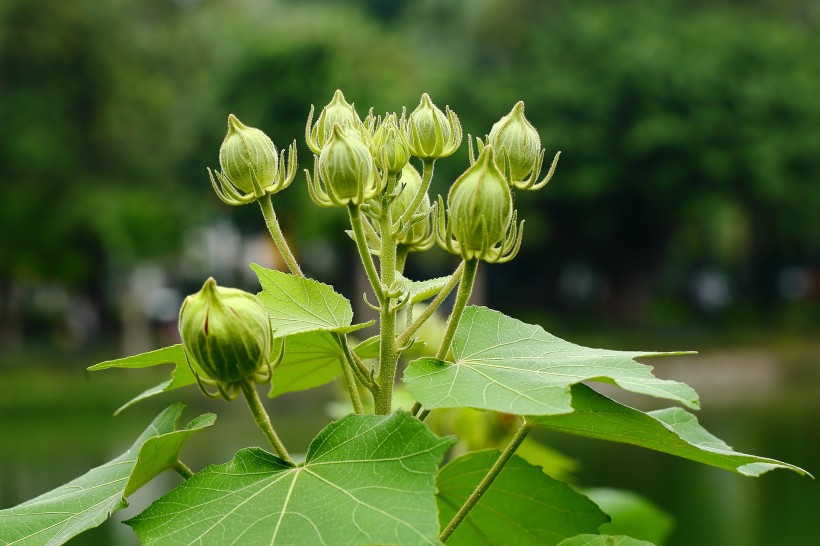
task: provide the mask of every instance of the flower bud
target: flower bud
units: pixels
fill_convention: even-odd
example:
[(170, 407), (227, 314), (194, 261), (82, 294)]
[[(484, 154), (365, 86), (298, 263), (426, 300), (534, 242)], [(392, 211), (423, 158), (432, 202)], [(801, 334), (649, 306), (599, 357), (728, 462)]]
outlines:
[(490, 132), (488, 142), (495, 148), (497, 159), (502, 170), (509, 168), (511, 181), (524, 181), (531, 174), (539, 157), (540, 149), (540, 138), (537, 131), (524, 115), (524, 102), (519, 100), (508, 114), (495, 123)]
[(237, 188), (246, 193), (254, 193), (254, 178), (262, 189), (276, 183), (278, 176), (279, 159), (276, 148), (270, 138), (261, 130), (244, 125), (232, 113), (228, 118), (228, 132), (220, 148), (219, 159), (223, 175)]
[(460, 146), (462, 136), (460, 123), (454, 113), (448, 108), (446, 114), (433, 104), (428, 94), (424, 93), (418, 106), (408, 117), (407, 133), (410, 150), (413, 155), (422, 159), (434, 159), (449, 156)]
[(389, 114), (376, 129), (372, 144), (371, 151), (377, 166), (384, 171), (393, 174), (401, 172), (410, 159), (409, 145), (403, 128), (405, 120), (402, 116), (401, 128), (395, 114)]
[(328, 196), (331, 202), (336, 205), (359, 204), (378, 195), (381, 191), (380, 182), (376, 176), (373, 159), (368, 149), (350, 128), (344, 129), (336, 123), (330, 136), (318, 159), (318, 171), (326, 187)]
[(258, 372), (268, 366), (271, 355), (273, 335), (269, 315), (254, 295), (238, 289), (219, 287), (213, 278), (208, 278), (200, 291), (186, 298), (180, 310), (179, 329), (186, 354), (213, 380), (221, 384), (230, 385), (249, 380)]
[[(429, 213), (431, 205), (429, 196), (425, 193), (420, 206), (420, 211), (427, 211), (427, 217), (413, 223), (408, 230), (397, 238), (397, 243), (406, 247), (411, 251), (426, 250), (431, 246), (433, 241), (432, 237), (431, 220)], [(393, 219), (399, 218), (411, 204), (415, 196), (420, 190), (422, 183), (422, 179), (415, 167), (408, 162), (402, 170), (398, 183), (404, 187), (391, 204), (391, 215)]]
[(455, 181), (448, 194), (447, 203), (451, 233), (457, 242), (459, 252), (465, 259), (478, 258), (483, 260), (491, 250), (503, 243), (508, 234), (513, 214), (512, 195), (504, 176), (495, 163), (492, 145), (486, 145), (475, 163), (470, 167)]
[(362, 123), (355, 110), (354, 106), (347, 102), (341, 90), (336, 90), (332, 99), (323, 109), (314, 125), (310, 126), (313, 113), (312, 108), (306, 131), (307, 144), (315, 154), (320, 154), (322, 149), (330, 138), (334, 125), (337, 124), (341, 127), (352, 127), (357, 128)]

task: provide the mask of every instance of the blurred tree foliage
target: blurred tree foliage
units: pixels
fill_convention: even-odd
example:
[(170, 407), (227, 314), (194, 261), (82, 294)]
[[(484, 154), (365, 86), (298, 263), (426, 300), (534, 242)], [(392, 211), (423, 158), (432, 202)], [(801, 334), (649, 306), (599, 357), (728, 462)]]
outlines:
[[(519, 200), (527, 223), (525, 243), (533, 252), (493, 275), (521, 275), (522, 286), (541, 287), (538, 303), (557, 304), (554, 289), (567, 263), (582, 263), (594, 270), (606, 287), (606, 307), (619, 317), (641, 317), (648, 294), (679, 291), (687, 272), (700, 265), (715, 265), (737, 278), (743, 293), (771, 302), (774, 271), (786, 264), (816, 264), (820, 258), (820, 130), (820, 18), (810, 2), (699, 2), (480, 0), (471, 2), (370, 0), (366, 2), (227, 0), (77, 0), (70, 2), (7, 0), (0, 5), (0, 116), (6, 129), (0, 135), (0, 174), (3, 180), (0, 220), (0, 288), (18, 281), (59, 281), (97, 291), (105, 275), (141, 260), (174, 256), (182, 243), (184, 228), (228, 213), (239, 225), (259, 227), (253, 206), (228, 211), (210, 194), (204, 167), (214, 166), (228, 111), (267, 131), (280, 147), (297, 138), (301, 168), (313, 166), (302, 137), (309, 103), (322, 107), (337, 87), (360, 106), (373, 105), (377, 112), (415, 106), (422, 90), (457, 110), (467, 131), (481, 136), (521, 98), (549, 153), (564, 150), (558, 173), (549, 189)], [(306, 192), (298, 183), (279, 197), (285, 228), (306, 243), (341, 218), (311, 212)], [(466, 164), (466, 151), (437, 167), (440, 193)]]

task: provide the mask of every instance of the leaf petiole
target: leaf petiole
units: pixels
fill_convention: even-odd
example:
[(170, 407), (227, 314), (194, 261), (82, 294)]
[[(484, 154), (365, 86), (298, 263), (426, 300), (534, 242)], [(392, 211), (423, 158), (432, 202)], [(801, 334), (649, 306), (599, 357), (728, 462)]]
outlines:
[(289, 455), (284, 445), (281, 441), (273, 428), (270, 418), (259, 397), (255, 385), (249, 381), (245, 381), (240, 384), (241, 391), (246, 401), (254, 419), (257, 425), (266, 437), (279, 458), (291, 464), (295, 464)]
[(496, 461), (462, 506), (439, 536), (440, 542), (445, 542), (460, 524), (488, 489), (532, 429), (532, 425), (525, 420), (524, 421)]

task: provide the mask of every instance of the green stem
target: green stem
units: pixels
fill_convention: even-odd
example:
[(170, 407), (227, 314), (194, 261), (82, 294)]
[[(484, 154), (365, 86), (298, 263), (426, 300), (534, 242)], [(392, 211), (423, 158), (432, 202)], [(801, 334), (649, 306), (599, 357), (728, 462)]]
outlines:
[(342, 348), (345, 355), (345, 359), (342, 363), (342, 368), (345, 379), (345, 383), (347, 388), (356, 414), (362, 415), (364, 412), (357, 384), (354, 375), (353, 364), (348, 345), (346, 341), (341, 341), (345, 334), (334, 334), (338, 342)]
[(403, 273), (405, 267), (406, 259), (410, 249), (405, 245), (401, 244), (397, 246), (396, 257), (396, 271), (399, 273)]
[(274, 430), (269, 416), (263, 406), (255, 386), (251, 381), (245, 381), (240, 384), (242, 393), (257, 425), (266, 437), (279, 458), (284, 460), (289, 463), (294, 464), (285, 447)]
[(359, 206), (352, 203), (348, 205), (348, 210), (356, 244), (361, 259), (368, 278), (371, 284), (379, 302), (381, 304), (385, 298), (377, 272), (365, 238), (364, 230)]
[(427, 193), (429, 189), (433, 175), (435, 159), (423, 159), (422, 183), (417, 193), (408, 208), (404, 211), (399, 219), (393, 223), (394, 229), (391, 231), (395, 232), (398, 227), (407, 224), (420, 205), (424, 197)]
[[(380, 302), (380, 331), (379, 364), (377, 380), (378, 390), (374, 394), (375, 413), (379, 415), (385, 415), (390, 413), (392, 409), (392, 399), (395, 376), (399, 357), (396, 342), (396, 310), (393, 306), (391, 297), (385, 297)], [(379, 219), (381, 238), (380, 267), (382, 286), (390, 287), (396, 279), (397, 253), (396, 237), (392, 227), (391, 209), (387, 193), (382, 198), (381, 214)], [(388, 188), (395, 185), (396, 175), (389, 175)]]
[(464, 260), (464, 268), (456, 298), (452, 312), (448, 320), (447, 327), (444, 338), (436, 355), (437, 359), (442, 360), (446, 357), (451, 345), (455, 331), (471, 294), (476, 274), (479, 259), (473, 258), (468, 260)]
[(258, 199), (265, 221), (272, 238), (285, 262), (292, 274), (301, 277), (305, 277), (289, 246), (280, 228), (277, 217), (273, 208), (271, 200), (271, 195), (266, 195)]
[(186, 480), (194, 475), (194, 472), (181, 461), (177, 460), (171, 468), (176, 472), (183, 478)]
[(458, 267), (453, 273), (448, 281), (437, 295), (419, 316), (402, 334), (397, 341), (397, 346), (402, 347), (406, 345), (415, 333), (432, 315), (449, 295), (461, 279), (464, 268), (464, 261), (462, 261)]
[(506, 464), (529, 433), (532, 427), (529, 423), (525, 420), (512, 439), (502, 452), (499, 457), (447, 526), (438, 537), (441, 542), (445, 542), (477, 503), (503, 469)]

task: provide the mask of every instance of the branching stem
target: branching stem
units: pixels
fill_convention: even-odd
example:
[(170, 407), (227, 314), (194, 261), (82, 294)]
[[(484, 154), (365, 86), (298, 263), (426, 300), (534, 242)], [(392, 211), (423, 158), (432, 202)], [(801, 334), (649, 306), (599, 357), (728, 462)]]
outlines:
[[(357, 248), (369, 281), (371, 284), (379, 302), (381, 304), (385, 298), (379, 277), (377, 272), (365, 238), (363, 223), (359, 206), (352, 203), (348, 205), (348, 210)], [(383, 247), (385, 242), (382, 242)]]
[(503, 469), (512, 456), (532, 429), (532, 426), (525, 420), (512, 439), (502, 452), (499, 457), (447, 526), (438, 537), (441, 542), (445, 542), (486, 492)]
[(345, 334), (334, 334), (340, 346), (343, 350), (345, 357), (342, 363), (342, 368), (344, 376), (346, 387), (349, 393), (354, 410), (357, 415), (363, 415), (364, 411), (354, 373), (354, 366), (347, 342), (342, 340)]
[(401, 347), (405, 346), (418, 329), (425, 323), (446, 299), (461, 279), (464, 268), (463, 260), (442, 289), (426, 308), (402, 334), (397, 341), (397, 345)]

